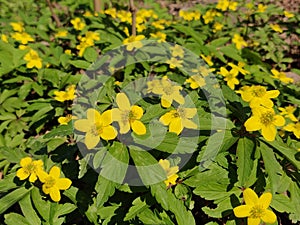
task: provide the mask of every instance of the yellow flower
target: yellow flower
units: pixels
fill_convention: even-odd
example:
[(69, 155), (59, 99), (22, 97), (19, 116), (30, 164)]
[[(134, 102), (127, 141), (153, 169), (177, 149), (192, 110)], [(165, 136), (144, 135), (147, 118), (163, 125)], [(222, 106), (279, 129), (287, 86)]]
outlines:
[(262, 4), (258, 4), (257, 12), (264, 13), (262, 12), (266, 12), (265, 11), (267, 7), (267, 6)]
[(92, 17), (93, 15), (90, 11), (86, 11), (83, 15), (85, 17)]
[(277, 108), (281, 111), (280, 115), (285, 116), (285, 117), (290, 119), (295, 122), (299, 120), (294, 116), (293, 112), (294, 113), (296, 110), (296, 108), (292, 106), (288, 106), (284, 107), (285, 108), (281, 107)]
[(69, 113), (66, 117), (62, 117), (64, 116), (58, 118), (58, 121), (60, 125), (67, 125), (69, 121), (73, 120), (72, 119), (72, 115), (70, 114)]
[(112, 140), (116, 138), (117, 134), (117, 133), (116, 129), (112, 126), (111, 127), (112, 119), (112, 112), (113, 111), (109, 110), (106, 111), (101, 114), (97, 111), (91, 108), (87, 110), (87, 119), (80, 119), (75, 121), (74, 124), (75, 129), (85, 133), (85, 139), (84, 143), (85, 143), (88, 149), (93, 149), (99, 142), (101, 137), (104, 140)]
[(184, 50), (181, 46), (176, 44), (175, 46), (171, 47), (170, 48), (171, 52), (172, 50), (172, 57), (178, 57), (183, 58), (184, 56)]
[(16, 173), (16, 175), (20, 180), (24, 180), (28, 178), (29, 176), (29, 181), (31, 182), (35, 182), (37, 179), (38, 172), (43, 170), (43, 163), (41, 160), (31, 161), (33, 160), (29, 157), (26, 157), (21, 159), (20, 164), (22, 168), (18, 169)]
[(200, 54), (201, 58), (210, 66), (214, 65), (213, 64), (212, 60), (211, 62), (212, 57), (210, 56), (206, 56), (202, 54)]
[(179, 12), (179, 16), (183, 18), (183, 19), (187, 21), (198, 20), (200, 19), (200, 14), (201, 16), (200, 12), (192, 12), (181, 10)]
[(244, 124), (247, 131), (256, 131), (261, 130), (262, 136), (268, 141), (273, 141), (275, 138), (277, 132), (276, 127), (277, 126), (283, 126), (285, 123), (285, 119), (280, 115), (276, 115), (273, 109), (271, 108), (267, 108), (260, 106), (259, 107), (253, 108), (252, 111), (252, 115)]
[(171, 110), (171, 111), (166, 113), (162, 116), (161, 116), (159, 120), (163, 125), (168, 126), (169, 126), (169, 132), (173, 132), (179, 135), (185, 127), (186, 128), (193, 129), (197, 129), (197, 125), (192, 121), (191, 120), (196, 114), (198, 109), (194, 108), (187, 108), (179, 107), (179, 108), (175, 110)]
[(151, 92), (155, 94), (161, 95), (161, 105), (166, 108), (169, 108), (171, 105), (173, 101), (173, 100), (180, 104), (183, 104), (185, 101), (183, 97), (180, 93), (180, 90), (182, 90), (182, 87), (180, 86), (173, 85), (171, 81), (170, 81), (166, 76), (162, 78), (160, 82), (155, 80), (147, 83), (148, 87), (148, 92)]
[(136, 36), (131, 36), (125, 39), (124, 38), (123, 44), (127, 46), (126, 47), (127, 51), (131, 51), (135, 48), (137, 49), (142, 47), (143, 45), (144, 44), (140, 41), (146, 37), (143, 35), (138, 35)]
[(208, 10), (203, 16), (202, 16), (204, 20), (204, 23), (207, 24), (213, 21), (214, 19), (214, 17), (218, 16), (222, 16), (220, 15), (222, 14), (213, 9)]
[(54, 91), (54, 94), (57, 95), (53, 98), (56, 100), (62, 102), (69, 100), (74, 100), (75, 96), (75, 85), (71, 85), (66, 88), (66, 91)]
[(85, 33), (85, 37), (87, 40), (94, 41), (99, 41), (100, 39), (100, 34), (96, 32), (88, 31)]
[(50, 194), (51, 199), (56, 202), (60, 201), (61, 197), (60, 192), (60, 190), (65, 190), (69, 188), (71, 186), (72, 182), (70, 179), (66, 178), (60, 178), (60, 168), (56, 166), (53, 166), (50, 170), (49, 174), (44, 171), (41, 171), (38, 175), (39, 178), (42, 183), (43, 183), (42, 188), (43, 192), (46, 194)]
[(33, 42), (34, 40), (30, 35), (25, 32), (19, 33), (17, 32), (11, 35), (13, 39), (14, 39), (22, 43), (23, 44), (27, 44), (29, 42)]
[(212, 68), (209, 69), (204, 66), (199, 66), (199, 68), (197, 69), (192, 69), (192, 72), (199, 74), (201, 76), (205, 77), (209, 75), (210, 73), (216, 71), (214, 70), (216, 69)]
[(109, 15), (114, 18), (116, 18), (117, 14), (116, 8), (110, 8), (108, 9), (107, 9), (103, 12), (108, 15)]
[(285, 126), (283, 129), (290, 132), (294, 132), (293, 133), (299, 140), (300, 138), (300, 122), (296, 122), (298, 123), (291, 123)]
[(224, 67), (221, 67), (220, 70), (219, 74), (220, 74), (225, 77), (224, 80), (227, 81), (227, 84), (233, 91), (235, 87), (235, 85), (239, 84), (239, 80), (236, 78), (238, 75), (239, 71), (237, 69), (233, 68), (229, 71), (226, 71), (228, 70)]
[(164, 24), (164, 20), (157, 20), (159, 21), (155, 21), (150, 24), (157, 29), (163, 30), (164, 28), (165, 30), (165, 26), (162, 24)]
[(293, 13), (286, 11), (284, 11), (284, 13), (285, 17), (290, 18), (294, 17), (295, 15)]
[(171, 69), (178, 68), (182, 67), (183, 60), (178, 60), (177, 58), (173, 57), (170, 59), (166, 60), (166, 63), (170, 65), (169, 66)]
[(266, 223), (271, 224), (275, 223), (277, 219), (275, 213), (268, 209), (272, 199), (272, 194), (270, 193), (266, 193), (262, 194), (258, 199), (257, 195), (252, 189), (248, 188), (244, 190), (243, 195), (244, 200), (246, 204), (247, 205), (244, 205), (238, 206), (233, 209), (235, 216), (239, 218), (248, 217), (247, 222), (248, 225), (259, 225), (261, 221), (261, 220)]
[(78, 17), (75, 18), (70, 21), (73, 26), (75, 30), (80, 30), (84, 29), (84, 28), (86, 25), (84, 21), (83, 21)]
[(14, 31), (22, 33), (24, 30), (24, 26), (23, 28), (24, 24), (23, 22), (11, 22), (10, 24), (12, 27)]
[(125, 134), (129, 132), (130, 128), (134, 131), (133, 132), (139, 135), (144, 135), (146, 132), (146, 128), (145, 126), (140, 120), (143, 115), (144, 112), (142, 108), (136, 105), (131, 105), (128, 98), (125, 93), (118, 93), (116, 96), (116, 101), (118, 108), (114, 108), (112, 109), (112, 113), (113, 121), (117, 121), (119, 125), (121, 134)]
[(218, 22), (215, 22), (213, 25), (213, 32), (216, 33), (218, 31), (222, 30), (222, 29), (224, 25)]
[(233, 11), (236, 11), (238, 4), (238, 2), (230, 2), (228, 8)]
[(275, 31), (279, 33), (282, 33), (283, 31), (281, 27), (277, 24), (270, 24), (270, 27)]
[(167, 35), (165, 33), (159, 32), (155, 32), (157, 33), (150, 33), (151, 37), (158, 39), (158, 41), (159, 43), (164, 42), (165, 42), (166, 38)]
[(68, 31), (66, 30), (62, 30), (58, 31), (55, 35), (56, 38), (65, 37), (68, 35)]
[(1, 34), (1, 40), (6, 43), (8, 43), (8, 38), (5, 34)]
[(80, 44), (76, 46), (76, 49), (80, 50), (79, 51), (78, 56), (82, 57), (86, 48), (93, 46), (94, 46), (94, 41), (90, 39), (88, 39), (84, 37), (84, 38), (79, 39), (81, 40)]
[(261, 105), (266, 107), (269, 108), (273, 107), (273, 103), (271, 100), (271, 98), (276, 98), (281, 93), (277, 90), (266, 91), (266, 87), (258, 85), (259, 86), (255, 86), (247, 87), (249, 86), (244, 87), (241, 91), (241, 96), (244, 101), (249, 102), (250, 107), (252, 108), (257, 107)]
[(22, 44), (18, 46), (20, 47), (17, 47), (21, 50), (31, 49), (30, 46), (22, 45)]
[(198, 89), (196, 88), (202, 87), (206, 85), (206, 83), (205, 79), (201, 76), (199, 75), (201, 74), (196, 74), (198, 75), (193, 75), (184, 82), (189, 83), (190, 83), (190, 87), (193, 89)]
[(164, 181), (167, 187), (169, 187), (169, 185), (175, 185), (176, 183), (176, 181), (179, 176), (177, 174), (178, 170), (179, 172), (179, 168), (178, 166), (170, 167), (170, 162), (166, 159), (160, 159), (159, 162), (160, 165), (164, 170), (166, 172), (167, 180)]
[(242, 68), (245, 66), (245, 63), (241, 62), (238, 62), (238, 65), (236, 65), (232, 63), (228, 63), (228, 65), (232, 67), (232, 68), (237, 70), (244, 75), (249, 74), (249, 71), (248, 71)]
[(30, 49), (28, 53), (24, 56), (24, 60), (27, 61), (26, 67), (28, 68), (32, 68), (35, 67), (39, 69), (42, 68), (42, 60), (39, 56), (37, 52), (31, 49)]
[(275, 69), (272, 69), (271, 71), (274, 76), (272, 76), (273, 78), (278, 79), (282, 82), (287, 84), (288, 83), (293, 83), (294, 81), (294, 79), (292, 78), (286, 77), (286, 74), (284, 72), (280, 72)]
[(126, 22), (130, 24), (132, 23), (132, 16), (131, 12), (130, 12), (126, 10), (121, 10), (117, 12), (117, 15), (116, 13), (117, 18), (119, 18), (121, 22)]
[(69, 49), (67, 49), (63, 52), (68, 55), (72, 55), (72, 51)]
[(217, 6), (216, 4), (216, 8), (222, 10), (222, 11), (226, 11), (229, 5), (229, 1), (227, 0), (219, 0)]
[(236, 48), (240, 50), (241, 49), (243, 48), (241, 47), (247, 47), (247, 42), (242, 38), (244, 37), (242, 37), (238, 34), (234, 34), (234, 36), (232, 40), (232, 41), (236, 46)]

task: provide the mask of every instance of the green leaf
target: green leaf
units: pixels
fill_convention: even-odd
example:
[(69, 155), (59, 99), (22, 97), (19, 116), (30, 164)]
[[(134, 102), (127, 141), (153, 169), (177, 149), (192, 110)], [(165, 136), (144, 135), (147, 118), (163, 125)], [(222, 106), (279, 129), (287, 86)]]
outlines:
[(281, 213), (285, 212), (289, 213), (296, 212), (294, 207), (292, 203), (290, 198), (287, 196), (283, 194), (277, 194), (273, 195), (271, 204), (269, 205), (277, 211)]
[(76, 68), (87, 69), (90, 67), (91, 63), (88, 62), (83, 60), (72, 60), (74, 61), (70, 61), (70, 64), (76, 67)]
[(30, 195), (30, 193), (28, 193), (24, 198), (19, 201), (20, 206), (23, 213), (25, 217), (31, 225), (40, 225), (41, 223), (41, 222), (37, 214), (32, 206)]
[(248, 184), (249, 177), (253, 168), (253, 164), (252, 155), (254, 148), (254, 143), (252, 140), (245, 138), (241, 138), (238, 143), (236, 154), (237, 156), (237, 172), (238, 176), (239, 184), (240, 185), (244, 187), (250, 187), (247, 185), (251, 185), (253, 184)]
[(290, 214), (289, 217), (292, 221), (293, 223), (297, 223), (295, 222), (300, 221), (300, 213), (299, 215), (300, 209), (300, 190), (298, 185), (294, 182), (291, 184), (290, 191), (291, 201), (294, 208), (294, 213)]
[(230, 37), (220, 37), (222, 38), (215, 39), (209, 43), (211, 45), (215, 47), (218, 47), (223, 45), (227, 43), (230, 39)]
[(89, 47), (85, 49), (83, 56), (88, 62), (95, 62), (98, 56), (98, 54), (96, 50), (92, 47)]
[(21, 187), (9, 193), (0, 199), (0, 214), (4, 213), (4, 212), (17, 202), (23, 198), (30, 190), (31, 189), (26, 189), (25, 187)]
[(238, 53), (238, 52), (234, 46), (230, 45), (231, 46), (227, 46), (220, 48), (220, 51), (226, 55), (226, 56), (231, 58), (235, 60), (240, 62), (244, 62), (244, 60)]
[(70, 123), (67, 125), (62, 125), (57, 127), (53, 129), (48, 133), (44, 135), (45, 140), (46, 139), (51, 138), (58, 136), (64, 137), (68, 135), (71, 135), (73, 132), (72, 124)]
[(102, 168), (100, 175), (109, 179), (117, 183), (123, 183), (127, 170), (129, 163), (129, 157), (127, 147), (123, 144), (119, 142), (113, 142), (112, 146), (109, 149), (104, 158), (101, 166)]
[(15, 213), (11, 213), (4, 215), (5, 220), (5, 224), (10, 225), (31, 225), (29, 221), (28, 223), (28, 220), (24, 217), (19, 214)]
[(111, 196), (114, 194), (115, 190), (115, 189), (120, 185), (116, 183), (107, 179), (100, 175), (98, 176), (98, 180), (96, 184), (95, 189), (97, 193), (96, 201), (97, 203), (97, 207), (99, 207), (103, 205), (109, 198)]
[(205, 214), (206, 214), (210, 217), (217, 218), (223, 218), (232, 213), (232, 207), (231, 198), (229, 197), (218, 203), (217, 207), (212, 209), (207, 206), (205, 206), (201, 208)]
[(288, 146), (284, 143), (280, 142), (276, 140), (275, 140), (271, 142), (263, 142), (270, 146), (271, 146), (276, 150), (280, 152), (282, 154), (295, 166), (299, 169), (300, 169), (300, 160), (299, 162), (296, 158), (296, 154), (298, 153), (297, 149)]
[(143, 201), (139, 198), (141, 197), (139, 197), (135, 199), (132, 203), (133, 206), (129, 208), (129, 209), (124, 219), (124, 221), (128, 221), (134, 218), (140, 213), (144, 211), (146, 209), (150, 207), (146, 204), (147, 203)]
[(283, 173), (282, 167), (281, 166), (277, 160), (272, 149), (265, 144), (261, 142), (260, 141), (260, 145), (258, 148), (260, 151), (261, 152), (267, 174), (270, 181), (272, 192), (273, 194), (278, 191), (277, 190), (279, 185), (278, 182), (281, 178)]
[(138, 217), (143, 224), (146, 225), (152, 225), (156, 224), (163, 225), (173, 225), (175, 224), (170, 221), (171, 222), (167, 223), (158, 217), (151, 209), (145, 208), (142, 212), (138, 214)]
[(50, 211), (50, 202), (43, 200), (42, 201), (42, 196), (40, 194), (40, 190), (36, 187), (34, 187), (31, 191), (32, 203), (33, 201), (34, 206), (37, 210), (37, 211), (42, 217), (45, 221), (49, 221)]
[(144, 185), (154, 184), (158, 183), (167, 179), (166, 174), (162, 167), (159, 165), (157, 160), (148, 152), (144, 150), (142, 150), (137, 147), (131, 146), (133, 147), (129, 147), (130, 149), (130, 154), (132, 158), (137, 169), (139, 175)]

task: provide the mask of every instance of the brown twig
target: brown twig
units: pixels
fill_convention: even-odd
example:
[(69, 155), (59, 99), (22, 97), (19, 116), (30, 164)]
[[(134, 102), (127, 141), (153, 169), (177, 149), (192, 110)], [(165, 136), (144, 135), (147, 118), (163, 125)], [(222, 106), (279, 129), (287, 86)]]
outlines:
[(130, 3), (129, 10), (132, 14), (132, 33), (131, 31), (132, 36), (136, 36), (136, 12), (137, 10), (134, 4), (134, 0), (129, 0), (129, 5)]
[(92, 1), (94, 2), (94, 13), (97, 13), (101, 11), (101, 0), (96, 0)]
[(61, 27), (61, 23), (58, 16), (56, 14), (53, 9), (53, 7), (50, 1), (51, 0), (46, 0), (48, 6), (50, 10), (52, 16), (56, 23), (57, 27)]

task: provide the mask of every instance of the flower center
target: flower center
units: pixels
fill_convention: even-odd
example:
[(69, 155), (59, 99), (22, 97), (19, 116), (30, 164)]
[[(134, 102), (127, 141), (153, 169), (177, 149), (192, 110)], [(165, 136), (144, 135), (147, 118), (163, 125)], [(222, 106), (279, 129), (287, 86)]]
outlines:
[(252, 91), (252, 95), (255, 97), (263, 97), (265, 95), (266, 91), (263, 87), (255, 87)]
[(163, 88), (164, 93), (167, 95), (171, 95), (173, 92), (173, 90), (172, 85), (165, 85)]
[(45, 183), (44, 183), (46, 187), (46, 188), (50, 188), (54, 186), (56, 182), (56, 181), (53, 177), (49, 176), (45, 179)]
[(133, 111), (129, 111), (128, 114), (128, 120), (132, 122), (132, 121), (136, 120), (136, 116), (137, 117), (135, 113)]
[(253, 207), (252, 208), (250, 212), (250, 217), (255, 218), (261, 218), (264, 214), (265, 210), (263, 209), (261, 205), (257, 205)]
[(103, 129), (102, 125), (98, 123), (96, 123), (93, 127), (92, 125), (91, 132), (94, 136), (98, 136), (102, 133)]
[(272, 123), (274, 119), (274, 113), (272, 111), (268, 111), (268, 112), (263, 113), (261, 116), (260, 120), (263, 125), (267, 126), (271, 124), (272, 124)]
[(24, 169), (26, 169), (24, 170), (31, 174), (32, 173), (36, 170), (36, 166), (32, 163), (29, 163), (31, 164), (26, 165)]

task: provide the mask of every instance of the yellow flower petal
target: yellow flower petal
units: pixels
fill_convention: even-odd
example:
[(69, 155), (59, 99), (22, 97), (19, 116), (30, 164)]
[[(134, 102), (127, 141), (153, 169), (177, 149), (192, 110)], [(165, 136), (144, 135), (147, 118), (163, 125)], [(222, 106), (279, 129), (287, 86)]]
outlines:
[(112, 120), (115, 121), (121, 121), (122, 119), (122, 111), (118, 108), (113, 108), (112, 110), (111, 108)]
[(251, 207), (247, 205), (240, 205), (242, 206), (238, 206), (233, 209), (234, 215), (239, 218), (247, 217), (250, 216)]
[(145, 125), (142, 122), (138, 120), (134, 120), (131, 124), (132, 129), (136, 134), (140, 135), (144, 135), (146, 133), (146, 129)]
[(169, 126), (169, 132), (174, 132), (178, 135), (180, 134), (183, 129), (182, 122), (181, 118), (176, 118), (172, 120)]
[(257, 195), (252, 189), (248, 188), (244, 190), (243, 195), (244, 200), (246, 204), (246, 205), (253, 206), (251, 205), (256, 205), (258, 202), (258, 197)]
[(275, 139), (276, 133), (277, 131), (275, 126), (274, 125), (271, 125), (267, 126), (262, 126), (262, 136), (268, 141), (274, 141)]
[(90, 121), (96, 122), (101, 121), (101, 117), (100, 113), (96, 110), (92, 108), (89, 108), (87, 111), (87, 119)]
[(170, 107), (172, 103), (172, 98), (171, 100), (165, 96), (163, 95), (161, 98), (161, 105), (165, 108), (169, 108)]
[(263, 206), (264, 209), (267, 209), (269, 206), (271, 202), (272, 198), (272, 194), (268, 192), (263, 194), (259, 197), (259, 204)]
[(83, 132), (88, 132), (90, 130), (91, 126), (90, 122), (88, 121), (90, 120), (84, 119), (79, 119), (81, 120), (76, 120), (74, 123), (74, 127), (75, 129), (80, 131)]
[(166, 113), (162, 116), (161, 116), (159, 120), (162, 124), (166, 126), (170, 124), (170, 123), (173, 118), (173, 116), (172, 116), (174, 112), (177, 112), (174, 110), (171, 111)]
[(34, 182), (37, 180), (37, 175), (34, 173), (32, 173), (29, 177), (29, 181), (33, 183)]
[(84, 144), (85, 143), (88, 149), (91, 149), (95, 147), (99, 142), (100, 141), (100, 137), (97, 135), (95, 135), (89, 132), (86, 133)]
[(265, 97), (270, 98), (277, 98), (279, 96), (280, 92), (281, 91), (275, 90), (271, 90), (266, 92)]
[(39, 179), (43, 184), (48, 176), (49, 176), (45, 171), (41, 170), (37, 172), (37, 174), (39, 178)]
[(100, 119), (102, 123), (103, 126), (106, 126), (112, 123), (112, 111), (110, 110), (106, 110), (108, 111), (103, 112)]
[(130, 125), (129, 121), (119, 121), (120, 131), (121, 135), (122, 134), (128, 133), (130, 129)]
[(109, 125), (109, 126), (104, 127), (102, 133), (100, 135), (102, 139), (107, 140), (112, 140), (116, 138), (117, 134), (117, 132), (113, 126)]
[(264, 214), (261, 219), (266, 223), (271, 224), (275, 223), (275, 222), (277, 219), (276, 214), (270, 210), (265, 210)]
[(60, 176), (60, 168), (56, 166), (53, 166), (50, 170), (49, 175), (55, 179), (58, 179)]
[(27, 171), (22, 168), (21, 168), (17, 170), (16, 176), (21, 180), (24, 180), (31, 174), (27, 173)]
[(247, 221), (249, 222), (246, 224), (251, 225), (259, 225), (261, 220), (260, 218), (256, 218), (248, 217)]
[(174, 185), (176, 184), (176, 181), (179, 176), (176, 174), (171, 175), (170, 178), (169, 176), (167, 180), (165, 180), (166, 185), (170, 185), (168, 184), (170, 183)]
[(285, 120), (282, 116), (278, 115), (275, 115), (274, 118), (273, 124), (277, 126), (283, 126), (285, 124)]
[(50, 190), (50, 196), (52, 200), (56, 202), (60, 201), (61, 197), (59, 190), (56, 186), (53, 186)]
[(116, 97), (116, 101), (118, 106), (120, 109), (120, 110), (124, 111), (122, 110), (127, 110), (129, 111), (131, 107), (129, 100), (125, 93), (118, 93)]
[(182, 125), (187, 128), (192, 129), (196, 129), (197, 127), (197, 123), (196, 125), (193, 121), (186, 119), (182, 119)]
[(197, 113), (197, 109), (195, 108), (185, 108), (184, 110), (185, 118), (193, 118), (196, 114)]
[(251, 117), (245, 122), (244, 126), (245, 126), (247, 131), (256, 131), (261, 129), (262, 127), (262, 125), (259, 120), (259, 117), (253, 117), (255, 116)]
[(159, 163), (165, 171), (169, 169), (170, 167), (170, 162), (166, 159), (162, 160), (164, 159), (160, 159), (159, 162)]
[(61, 178), (57, 180), (56, 183), (57, 188), (61, 190), (65, 190), (69, 188), (70, 187), (72, 183), (70, 179), (66, 178)]
[(44, 184), (42, 187), (42, 189), (45, 194), (49, 194), (51, 189), (52, 188), (48, 188), (47, 185)]
[(24, 167), (30, 164), (31, 162), (32, 164), (32, 158), (28, 157), (24, 157), (26, 158), (22, 158), (20, 162), (21, 167)]
[(142, 108), (138, 106), (134, 105), (131, 107), (131, 112), (134, 114), (135, 118), (135, 119), (139, 119), (143, 116), (143, 112), (144, 112)]

